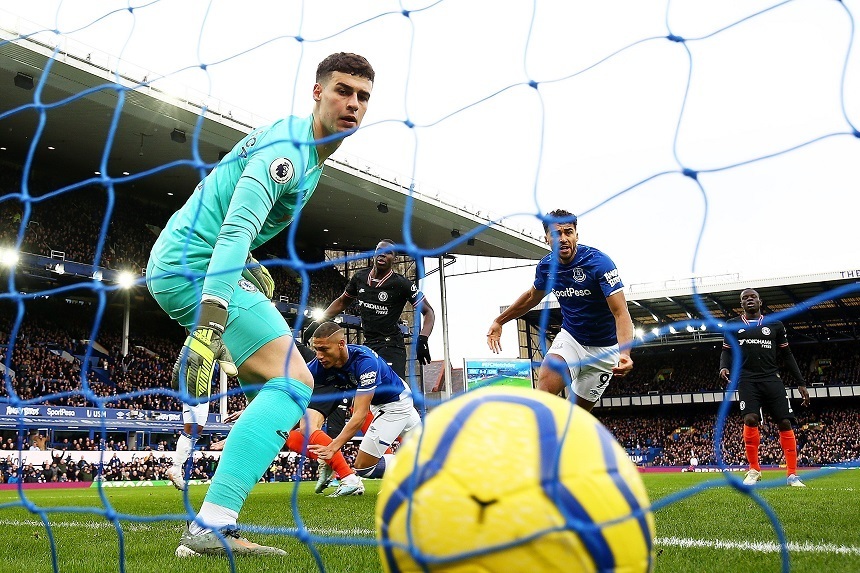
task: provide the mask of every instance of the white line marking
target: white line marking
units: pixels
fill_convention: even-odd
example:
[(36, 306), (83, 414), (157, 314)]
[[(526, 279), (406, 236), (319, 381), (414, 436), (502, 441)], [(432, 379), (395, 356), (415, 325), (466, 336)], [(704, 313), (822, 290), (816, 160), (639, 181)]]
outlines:
[[(748, 542), (668, 537), (664, 538), (658, 537), (655, 541), (656, 545), (686, 548), (701, 547), (708, 548), (738, 550), (744, 550), (765, 553), (776, 553), (780, 551), (780, 545), (775, 542)], [(787, 546), (790, 552), (813, 553), (824, 553), (845, 555), (860, 556), (860, 547), (853, 546), (837, 545), (829, 543), (795, 542), (788, 542)]]
[[(320, 528), (307, 528), (310, 533), (321, 536), (360, 537), (375, 536), (375, 530), (363, 528), (342, 529)], [(51, 528), (113, 529), (114, 524), (102, 519), (98, 521), (62, 521), (50, 519)], [(156, 531), (163, 532), (165, 525), (169, 525), (167, 521), (155, 522), (129, 522), (125, 521), (120, 523), (121, 529), (125, 532), (149, 532)], [(45, 527), (41, 520), (0, 520), (0, 526), (19, 527), (23, 526), (36, 527)], [(291, 532), (295, 532), (296, 528), (285, 528)]]
[[(668, 537), (657, 537), (654, 545), (687, 548), (708, 548), (728, 550), (741, 550), (765, 553), (777, 553), (781, 550), (777, 542), (748, 542)], [(838, 545), (830, 543), (788, 542), (789, 552), (837, 554), (841, 555), (860, 556), (860, 547), (854, 546)], [(321, 528), (308, 528), (309, 533), (322, 536), (359, 537), (375, 536), (374, 530), (363, 528), (341, 529)], [(113, 524), (105, 520), (93, 521), (66, 521), (50, 520), (52, 528), (113, 529)], [(163, 532), (166, 522), (144, 523), (135, 523), (123, 522), (120, 526), (124, 532)], [(0, 520), (0, 526), (18, 527), (23, 526), (44, 527), (40, 520)], [(294, 527), (289, 530), (295, 531)]]

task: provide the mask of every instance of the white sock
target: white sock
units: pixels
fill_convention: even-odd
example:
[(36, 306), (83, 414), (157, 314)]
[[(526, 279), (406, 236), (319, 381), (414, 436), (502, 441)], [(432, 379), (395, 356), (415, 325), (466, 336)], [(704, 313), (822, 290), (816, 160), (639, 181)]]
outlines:
[(219, 530), (226, 526), (236, 525), (238, 517), (238, 512), (232, 510), (209, 502), (204, 502), (196, 517), (196, 521), (203, 523), (205, 527), (201, 526), (196, 522), (192, 522), (189, 526), (189, 532), (193, 535), (197, 535), (214, 530)]
[(193, 450), (196, 440), (194, 440), (189, 436), (183, 432), (178, 439), (175, 454), (173, 458), (173, 467), (180, 470), (180, 471), (184, 469), (184, 465)]
[(360, 479), (357, 475), (353, 473), (341, 479), (341, 483), (352, 484), (357, 483)]

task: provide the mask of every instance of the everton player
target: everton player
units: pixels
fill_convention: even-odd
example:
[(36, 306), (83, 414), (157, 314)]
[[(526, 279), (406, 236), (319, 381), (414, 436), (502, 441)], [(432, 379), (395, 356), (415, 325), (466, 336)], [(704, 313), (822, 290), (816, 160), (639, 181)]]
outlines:
[[(326, 384), (354, 388), (355, 395), (353, 416), (346, 424), (341, 432), (328, 444), (310, 444), (308, 450), (324, 461), (340, 454), (340, 448), (358, 432), (368, 414), (372, 414), (372, 422), (362, 438), (354, 465), (356, 474), (368, 478), (381, 478), (385, 472), (386, 462), (385, 453), (394, 441), (420, 424), (420, 417), (414, 407), (410, 388), (376, 352), (363, 345), (346, 344), (342, 327), (333, 322), (325, 322), (316, 329), (313, 340), (313, 347), (317, 358), (308, 365), (316, 384)], [(364, 490), (355, 493), (352, 487), (342, 482), (340, 487), (330, 497), (361, 494)], [(340, 489), (346, 489), (349, 493), (342, 493)]]
[[(376, 73), (364, 57), (349, 53), (334, 53), (319, 63), (312, 91), (313, 112), (305, 117), (290, 116), (251, 132), (236, 145), (200, 183), (185, 204), (170, 218), (153, 247), (146, 273), (147, 286), (159, 305), (190, 332), (173, 372), (174, 386), (183, 387), (198, 401), (208, 400), (213, 364), (217, 360), (228, 375), (238, 375), (240, 382), (261, 388), (227, 437), (220, 462), (199, 512), (182, 536), (176, 555), (189, 556), (205, 553), (262, 554), (286, 554), (283, 550), (251, 543), (239, 534), (236, 519), (247, 497), (284, 444), (284, 436), (296, 425), (310, 401), (314, 380), (296, 347), (285, 319), (270, 303), (274, 285), (249, 253), (289, 226), (316, 189), (326, 159), (359, 127), (367, 110)], [(242, 276), (245, 265), (251, 278)]]
[[(734, 375), (740, 377), (737, 388), (741, 412), (744, 421), (743, 436), (746, 453), (750, 468), (745, 477), (744, 484), (753, 485), (761, 479), (761, 470), (758, 454), (760, 439), (759, 425), (762, 419), (762, 410), (767, 411), (778, 423), (780, 444), (785, 454), (787, 469), (787, 485), (797, 487), (806, 487), (796, 475), (797, 467), (796, 441), (792, 423), (795, 417), (782, 380), (780, 376), (777, 356), (781, 357), (798, 384), (803, 406), (809, 406), (809, 396), (802, 374), (788, 345), (785, 327), (780, 321), (766, 319), (761, 312), (762, 302), (756, 290), (750, 288), (741, 292), (740, 300), (743, 313), (739, 321), (728, 324), (725, 331), (734, 331), (741, 350), (741, 371)], [(730, 379), (730, 368), (732, 364), (732, 349), (724, 336), (723, 348), (720, 359), (720, 377), (728, 383)]]
[(549, 288), (556, 295), (563, 315), (562, 327), (542, 362), (537, 383), (538, 389), (557, 394), (570, 382), (572, 390), (568, 397), (589, 412), (605, 391), (612, 376), (623, 377), (632, 370), (633, 364), (630, 354), (634, 331), (623, 290), (623, 286), (616, 266), (606, 254), (590, 246), (578, 244), (577, 217), (566, 210), (555, 210), (545, 215), (544, 226), (547, 243), (552, 246), (552, 252), (544, 257), (536, 267), (534, 284), (492, 322), (487, 335), (488, 346), (495, 354), (501, 351), (500, 336), (504, 324), (523, 315), (539, 303)]

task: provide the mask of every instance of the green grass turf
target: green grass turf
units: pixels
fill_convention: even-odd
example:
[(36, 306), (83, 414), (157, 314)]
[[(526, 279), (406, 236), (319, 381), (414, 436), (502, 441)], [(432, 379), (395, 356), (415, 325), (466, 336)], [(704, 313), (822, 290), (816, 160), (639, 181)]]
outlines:
[[(117, 516), (119, 532), (102, 514), (88, 512), (105, 508), (97, 490), (25, 490), (27, 506), (46, 512), (55, 544), (58, 572), (89, 573), (106, 571), (212, 573), (232, 571), (230, 563), (226, 558), (204, 557), (180, 560), (173, 555), (186, 519), (181, 494), (170, 487), (103, 489), (103, 494)], [(655, 571), (659, 573), (692, 572), (781, 571), (780, 553), (773, 548), (778, 538), (764, 511), (748, 496), (726, 486), (721, 474), (677, 473), (643, 475), (653, 503), (661, 504), (671, 495), (697, 487), (704, 489), (656, 510), (657, 533)], [(235, 570), (244, 573), (271, 572), (306, 572), (319, 570), (311, 548), (317, 549), (327, 572), (372, 572), (382, 570), (373, 540), (373, 513), (379, 481), (366, 481), (367, 494), (357, 497), (330, 499), (313, 494), (313, 482), (301, 485), (298, 498), (299, 518), (312, 537), (306, 541), (297, 539), (291, 504), (293, 484), (260, 484), (254, 489), (240, 517), (240, 523), (265, 528), (281, 528), (281, 535), (247, 532), (247, 536), (254, 541), (287, 549), (288, 557), (239, 558)], [(778, 515), (791, 546), (791, 572), (860, 572), (860, 488), (858, 471), (845, 471), (808, 480), (808, 489), (785, 487), (783, 472), (765, 472), (765, 481), (778, 487), (756, 489)], [(0, 491), (0, 531), (5, 532), (0, 547), (0, 571), (54, 572), (48, 533), (39, 515), (24, 508), (17, 491)], [(190, 487), (190, 506), (198, 508), (207, 486)], [(124, 554), (124, 568), (120, 568), (120, 546)]]

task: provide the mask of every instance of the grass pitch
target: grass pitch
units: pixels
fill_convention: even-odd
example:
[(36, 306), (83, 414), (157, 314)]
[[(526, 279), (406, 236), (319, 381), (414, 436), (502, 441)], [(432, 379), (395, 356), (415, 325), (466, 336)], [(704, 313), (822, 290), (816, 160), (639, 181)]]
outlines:
[[(99, 490), (25, 490), (23, 500), (16, 491), (0, 491), (0, 526), (5, 534), (0, 549), (0, 571), (84, 573), (119, 571), (134, 573), (170, 572), (211, 573), (234, 571), (228, 559), (212, 557), (179, 559), (173, 556), (188, 513), (200, 506), (207, 486), (191, 486), (187, 507), (180, 493), (168, 486)], [(657, 573), (752, 571), (782, 571), (782, 564), (777, 535), (764, 510), (750, 496), (729, 487), (721, 474), (679, 473), (643, 475), (655, 510), (657, 529), (655, 569)], [(379, 481), (367, 481), (365, 496), (331, 499), (313, 494), (313, 483), (301, 484), (296, 497), (298, 524), (292, 509), (294, 484), (258, 484), (240, 515), (240, 524), (257, 526), (246, 534), (253, 541), (285, 548), (289, 556), (242, 558), (235, 562), (235, 571), (243, 573), (272, 572), (375, 572), (381, 569), (374, 538), (373, 513)], [(829, 475), (807, 479), (808, 489), (785, 487), (783, 472), (768, 472), (756, 493), (774, 509), (788, 542), (791, 572), (860, 572), (860, 487), (858, 471), (842, 471)], [(43, 524), (42, 515), (50, 522), (50, 529)]]

